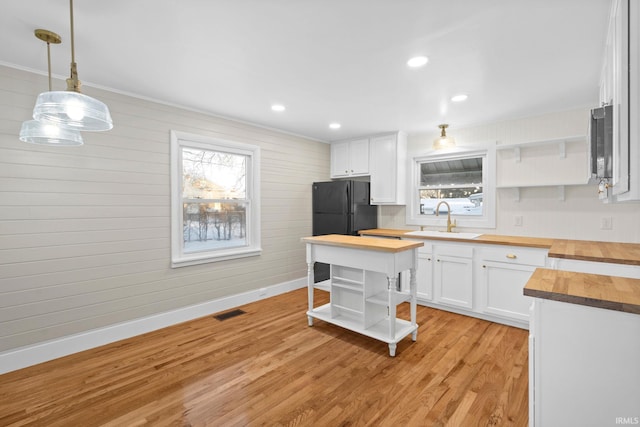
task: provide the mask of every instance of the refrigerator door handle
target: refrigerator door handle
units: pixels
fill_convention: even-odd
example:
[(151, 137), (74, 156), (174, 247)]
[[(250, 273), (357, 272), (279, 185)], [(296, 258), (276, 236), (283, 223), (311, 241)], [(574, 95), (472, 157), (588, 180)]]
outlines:
[(348, 184), (345, 188), (345, 199), (344, 208), (346, 209), (346, 213), (350, 213), (351, 212), (350, 203), (350, 193), (349, 191), (350, 187)]

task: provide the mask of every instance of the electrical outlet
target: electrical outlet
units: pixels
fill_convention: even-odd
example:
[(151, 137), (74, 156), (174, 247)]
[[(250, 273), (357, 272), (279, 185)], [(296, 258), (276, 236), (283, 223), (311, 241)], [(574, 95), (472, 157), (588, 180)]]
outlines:
[(612, 217), (602, 217), (601, 220), (601, 227), (599, 227), (603, 230), (612, 230), (613, 227), (612, 222)]
[(514, 225), (517, 226), (523, 226), (523, 216), (519, 215), (518, 215), (514, 217)]

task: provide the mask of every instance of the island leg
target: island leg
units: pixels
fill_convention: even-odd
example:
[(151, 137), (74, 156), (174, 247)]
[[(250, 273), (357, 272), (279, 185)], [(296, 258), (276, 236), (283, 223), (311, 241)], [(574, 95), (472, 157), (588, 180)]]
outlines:
[[(308, 312), (312, 312), (314, 307), (314, 268), (313, 270), (314, 263), (309, 261), (308, 266), (307, 276), (308, 292)], [(308, 325), (313, 327), (313, 317), (308, 315)]]
[(412, 340), (415, 341), (417, 340), (417, 291), (416, 268), (410, 268), (410, 317), (411, 325), (415, 328), (412, 334)]
[(395, 357), (397, 345), (396, 343), (390, 343), (388, 344), (389, 348), (389, 351), (390, 357)]
[[(395, 276), (393, 277), (388, 277), (388, 301), (389, 323), (389, 339), (395, 341), (396, 330), (396, 314), (395, 295), (397, 283), (397, 277)], [(394, 346), (395, 349), (395, 343)]]

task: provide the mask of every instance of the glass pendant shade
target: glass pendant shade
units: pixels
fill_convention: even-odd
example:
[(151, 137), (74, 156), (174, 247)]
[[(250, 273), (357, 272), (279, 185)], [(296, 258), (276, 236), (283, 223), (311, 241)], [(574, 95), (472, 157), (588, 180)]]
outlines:
[(455, 141), (453, 137), (446, 136), (444, 137), (439, 137), (434, 140), (433, 144), (433, 148), (436, 149), (440, 149), (454, 147), (455, 145)]
[(113, 129), (113, 122), (108, 107), (102, 102), (81, 93), (72, 91), (50, 91), (41, 93), (38, 97), (33, 112), (33, 118), (39, 121), (51, 123), (58, 126), (78, 131), (107, 131)]
[(452, 137), (446, 135), (446, 129), (449, 125), (443, 124), (438, 126), (441, 130), (441, 135), (433, 141), (432, 149), (442, 149), (455, 147), (455, 139)]
[(83, 140), (79, 131), (60, 127), (54, 124), (41, 122), (36, 120), (31, 120), (23, 122), (20, 133), (20, 141), (29, 143), (45, 145), (70, 146), (78, 146), (83, 145)]

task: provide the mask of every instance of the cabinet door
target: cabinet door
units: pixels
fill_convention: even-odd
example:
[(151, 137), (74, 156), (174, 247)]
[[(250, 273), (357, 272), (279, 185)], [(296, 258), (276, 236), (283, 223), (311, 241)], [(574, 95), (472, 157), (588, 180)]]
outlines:
[(529, 317), (529, 309), (531, 302), (530, 298), (523, 295), (523, 289), (536, 267), (527, 265), (511, 264), (489, 261), (483, 261), (483, 281), (482, 285), (483, 299), (483, 310), (487, 313), (502, 316), (512, 319), (528, 321)]
[(418, 267), (416, 272), (417, 298), (424, 300), (433, 301), (433, 266), (432, 253), (418, 252)]
[(349, 142), (331, 143), (331, 177), (344, 177), (349, 175)]
[(613, 163), (612, 194), (620, 195), (629, 191), (629, 124), (628, 120), (629, 114), (629, 30), (627, 18), (629, 14), (627, 1), (616, 0), (613, 5), (613, 11), (610, 24), (609, 35), (612, 40), (612, 53), (611, 57), (613, 77), (612, 94), (614, 122), (613, 127)]
[(436, 302), (453, 306), (471, 309), (473, 308), (473, 279), (472, 258), (461, 258), (438, 254), (433, 265), (434, 271), (434, 294)]
[(369, 175), (369, 139), (360, 139), (358, 140), (349, 141), (349, 174), (353, 176), (360, 175)]
[(372, 138), (370, 142), (370, 160), (371, 182), (370, 192), (371, 194), (371, 202), (375, 204), (388, 203), (394, 203), (396, 199), (396, 181), (397, 177), (396, 164), (396, 137), (394, 135)]

